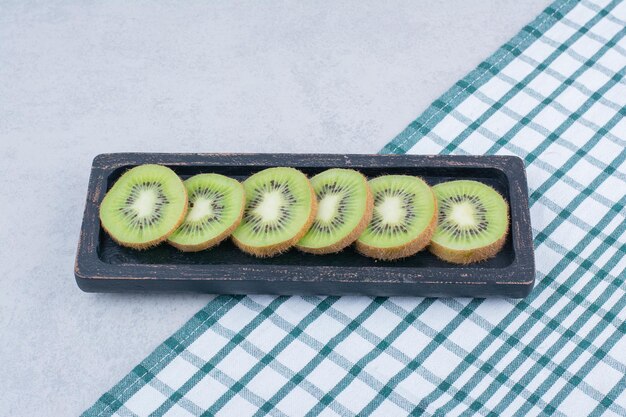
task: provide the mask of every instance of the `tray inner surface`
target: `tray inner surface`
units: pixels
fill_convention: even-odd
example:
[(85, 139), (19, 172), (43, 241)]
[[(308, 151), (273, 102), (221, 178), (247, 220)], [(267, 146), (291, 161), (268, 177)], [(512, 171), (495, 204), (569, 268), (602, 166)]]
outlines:
[[(100, 228), (98, 255), (102, 262), (119, 265), (131, 264), (176, 265), (186, 264), (207, 265), (275, 265), (375, 267), (413, 268), (419, 267), (458, 268), (458, 265), (442, 261), (426, 250), (406, 259), (392, 262), (376, 261), (359, 254), (351, 247), (337, 254), (321, 255), (306, 254), (294, 249), (273, 258), (259, 259), (244, 253), (237, 249), (229, 239), (213, 249), (195, 253), (184, 253), (166, 244), (144, 251), (139, 251), (122, 247), (116, 243)], [(452, 180), (469, 179), (483, 182), (493, 187), (510, 203), (507, 178), (503, 171), (493, 168), (436, 167), (438, 168), (424, 167), (391, 168), (383, 167), (357, 167), (357, 169), (369, 178), (387, 174), (419, 175), (430, 185)], [(241, 181), (256, 172), (266, 168), (257, 166), (169, 166), (184, 179), (199, 173), (217, 173), (233, 177)], [(509, 266), (515, 258), (510, 232), (504, 247), (496, 257), (482, 263), (466, 266), (466, 268), (503, 268)], [(116, 169), (108, 178), (109, 189), (123, 172), (133, 166), (129, 166)], [(296, 166), (307, 175), (312, 176), (329, 168)]]

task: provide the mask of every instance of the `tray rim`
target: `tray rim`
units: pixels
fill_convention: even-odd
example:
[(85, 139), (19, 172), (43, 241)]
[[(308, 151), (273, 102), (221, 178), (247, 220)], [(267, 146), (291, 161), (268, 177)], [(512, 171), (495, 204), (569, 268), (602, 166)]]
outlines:
[[(457, 286), (471, 286), (490, 285), (524, 287), (527, 294), (532, 288), (535, 280), (535, 272), (526, 177), (523, 161), (518, 156), (500, 155), (479, 156), (453, 155), (402, 155), (354, 154), (224, 153), (109, 153), (97, 155), (93, 161), (75, 265), (75, 276), (80, 289), (90, 291), (88, 282), (94, 280), (118, 281), (165, 280), (173, 282), (182, 281), (241, 282), (255, 281), (261, 283), (338, 283), (354, 287), (355, 293), (360, 293), (359, 286), (368, 283), (380, 285), (414, 285), (427, 284)], [(128, 264), (120, 265), (103, 262), (97, 252), (100, 224), (98, 216), (98, 207), (107, 189), (108, 176), (119, 168), (146, 163), (156, 163), (171, 166), (189, 166), (198, 165), (231, 166), (237, 161), (258, 167), (285, 165), (289, 166), (326, 168), (339, 166), (358, 169), (372, 167), (404, 168), (417, 167), (431, 168), (438, 167), (443, 163), (450, 167), (498, 169), (506, 177), (508, 184), (514, 260), (504, 268), (457, 267), (439, 268), (435, 267), (419, 268), (388, 265), (372, 267), (335, 266), (261, 265), (230, 264), (226, 265), (163, 264)]]

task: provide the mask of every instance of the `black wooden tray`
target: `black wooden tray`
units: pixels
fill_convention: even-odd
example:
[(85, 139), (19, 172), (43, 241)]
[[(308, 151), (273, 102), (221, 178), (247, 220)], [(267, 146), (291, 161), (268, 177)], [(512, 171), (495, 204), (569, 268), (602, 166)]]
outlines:
[[(169, 154), (119, 153), (100, 155), (94, 158), (76, 261), (75, 276), (80, 289), (91, 292), (161, 291), (188, 291), (235, 294), (255, 293), (276, 294), (322, 294), (331, 295), (360, 294), (382, 296), (418, 296), (525, 297), (532, 289), (535, 277), (533, 247), (524, 164), (519, 158), (511, 156), (439, 156), (393, 155), (272, 154)], [(183, 178), (200, 173), (219, 173), (242, 180), (253, 173), (272, 166), (293, 166), (311, 176), (331, 167), (344, 167), (357, 169), (370, 178), (385, 174), (419, 175), (432, 185), (453, 179), (474, 179), (490, 185), (500, 192), (510, 204), (511, 227), (507, 241), (502, 251), (494, 259), (468, 266), (460, 266), (441, 261), (425, 250), (401, 261), (376, 261), (360, 255), (350, 247), (339, 254), (323, 255), (304, 254), (295, 249), (273, 258), (259, 259), (242, 253), (229, 240), (210, 250), (196, 253), (183, 253), (166, 244), (144, 251), (123, 248), (112, 241), (101, 228), (98, 216), (99, 205), (106, 191), (124, 171), (135, 165), (153, 163), (169, 166)]]

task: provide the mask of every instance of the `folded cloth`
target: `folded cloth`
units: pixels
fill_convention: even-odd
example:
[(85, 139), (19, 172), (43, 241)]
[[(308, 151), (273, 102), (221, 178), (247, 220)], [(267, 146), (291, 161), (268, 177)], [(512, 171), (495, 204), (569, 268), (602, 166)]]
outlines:
[(522, 157), (527, 167), (537, 266), (537, 286), (525, 300), (322, 297), (218, 296), (92, 406), (83, 416), (193, 416), (400, 415), (626, 415), (626, 221), (625, 217), (626, 189), (626, 81), (626, 2), (559, 0), (439, 99), (382, 151), (389, 153), (452, 154), (513, 154)]

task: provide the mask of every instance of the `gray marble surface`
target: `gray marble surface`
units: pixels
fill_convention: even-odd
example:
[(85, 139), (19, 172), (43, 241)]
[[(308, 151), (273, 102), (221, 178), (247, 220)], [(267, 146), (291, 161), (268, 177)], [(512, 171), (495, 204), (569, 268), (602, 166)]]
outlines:
[(431, 102), (530, 21), (550, 2), (545, 0), (517, 1), (460, 0), (445, 2), (309, 2), (299, 4), (280, 2), (160, 2), (0, 1), (0, 343), (0, 416), (67, 416), (81, 413), (209, 300), (210, 295), (114, 295), (81, 293), (73, 279), (73, 264), (91, 160), (97, 153), (129, 151), (189, 152), (376, 152)]

